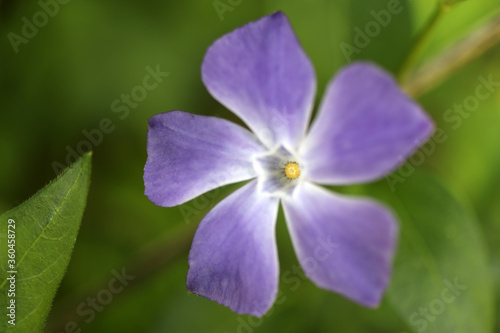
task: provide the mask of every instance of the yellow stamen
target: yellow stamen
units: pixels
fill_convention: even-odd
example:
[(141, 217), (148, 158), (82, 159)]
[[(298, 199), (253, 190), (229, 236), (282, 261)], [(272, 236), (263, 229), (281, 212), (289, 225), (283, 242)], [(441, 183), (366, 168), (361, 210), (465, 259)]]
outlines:
[(286, 164), (284, 171), (285, 171), (285, 175), (290, 179), (295, 179), (299, 177), (300, 175), (300, 170), (299, 165), (295, 162), (290, 162)]

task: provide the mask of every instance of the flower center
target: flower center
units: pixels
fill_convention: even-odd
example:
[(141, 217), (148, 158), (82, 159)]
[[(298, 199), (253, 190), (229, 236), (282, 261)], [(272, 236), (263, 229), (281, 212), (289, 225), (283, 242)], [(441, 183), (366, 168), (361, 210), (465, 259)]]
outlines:
[(259, 175), (259, 181), (262, 191), (274, 196), (281, 196), (291, 194), (298, 183), (302, 179), (301, 174), (304, 170), (303, 165), (298, 162), (298, 156), (291, 153), (283, 147), (279, 147), (276, 149), (257, 157), (254, 165)]
[(288, 162), (285, 167), (284, 171), (287, 178), (288, 177), (290, 179), (295, 179), (299, 177), (300, 175), (300, 168), (297, 162)]

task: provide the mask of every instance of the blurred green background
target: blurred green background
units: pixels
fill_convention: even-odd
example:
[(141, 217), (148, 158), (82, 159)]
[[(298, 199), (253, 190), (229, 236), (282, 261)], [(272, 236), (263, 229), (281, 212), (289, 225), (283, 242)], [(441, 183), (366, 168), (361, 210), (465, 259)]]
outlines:
[[(356, 26), (362, 28), (373, 19), (369, 11), (387, 9), (389, 0), (267, 0), (217, 1), (231, 8), (221, 14), (211, 1), (71, 1), (59, 5), (58, 12), (15, 52), (8, 37), (9, 32), (22, 35), (23, 17), (30, 19), (43, 8), (35, 1), (2, 0), (0, 4), (1, 36), (0, 61), (0, 212), (4, 212), (24, 201), (55, 177), (54, 162), (66, 165), (68, 149), (75, 150), (85, 137), (82, 132), (97, 129), (103, 118), (109, 118), (115, 127), (91, 148), (94, 152), (92, 181), (86, 210), (70, 264), (56, 297), (46, 328), (47, 332), (64, 332), (66, 323), (72, 321), (84, 332), (412, 332), (412, 327), (386, 299), (378, 310), (365, 309), (335, 294), (320, 289), (304, 278), (290, 284), (282, 283), (282, 301), (262, 319), (236, 315), (223, 306), (188, 293), (185, 287), (188, 251), (196, 226), (210, 208), (239, 185), (232, 185), (176, 208), (157, 208), (144, 195), (142, 176), (146, 157), (147, 118), (155, 114), (175, 109), (238, 120), (212, 98), (201, 83), (200, 66), (206, 49), (215, 39), (241, 25), (277, 10), (287, 14), (305, 50), (314, 64), (318, 82), (318, 103), (327, 83), (337, 70), (348, 63), (340, 47), (341, 43), (353, 44)], [(489, 275), (493, 277), (498, 301), (500, 273), (500, 90), (494, 92), (456, 129), (442, 118), (445, 111), (474, 93), (480, 76), (500, 79), (500, 49), (498, 45), (459, 70), (439, 86), (417, 100), (449, 136), (419, 168), (425, 170), (450, 190), (477, 220), (481, 244), (488, 252)], [(434, 11), (437, 1), (401, 1), (402, 9), (359, 53), (352, 55), (352, 60), (369, 60), (392, 72), (397, 71), (414, 38)], [(500, 11), (499, 0), (470, 0), (455, 6), (440, 22), (422, 58), (432, 57), (475, 29)], [(149, 66), (170, 74), (125, 116), (111, 109), (112, 102), (141, 84)], [(78, 313), (77, 308), (104, 288), (113, 277), (112, 270), (123, 270), (136, 277), (92, 318)], [(292, 271), (297, 263), (281, 213), (277, 233), (282, 274)], [(374, 186), (390, 192), (383, 180)], [(408, 290), (409, 298), (420, 291)], [(461, 265), (461, 258), (457, 255), (455, 265)]]

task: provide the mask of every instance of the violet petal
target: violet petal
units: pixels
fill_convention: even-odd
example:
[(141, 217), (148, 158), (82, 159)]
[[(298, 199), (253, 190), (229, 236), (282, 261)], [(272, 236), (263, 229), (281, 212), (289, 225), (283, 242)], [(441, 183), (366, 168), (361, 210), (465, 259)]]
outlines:
[(346, 67), (334, 78), (328, 87), (318, 114), (301, 149), (301, 153), (307, 163), (306, 168), (307, 176), (309, 180), (323, 184), (341, 185), (371, 181), (379, 178), (392, 171), (432, 134), (433, 125), (429, 117), (419, 106), (403, 93), (390, 75), (370, 64), (358, 63)]
[(296, 149), (305, 132), (312, 109), (316, 87), (314, 70), (310, 61), (302, 49), (290, 25), (288, 18), (281, 12), (277, 12), (241, 27), (215, 41), (207, 52), (202, 65), (202, 80), (212, 96), (241, 118), (263, 143), (270, 148), (280, 144), (290, 149)]
[(253, 157), (257, 154), (264, 152), (264, 148), (249, 131), (231, 122), (219, 118), (195, 115), (179, 111), (173, 111), (152, 116), (149, 121), (148, 142), (148, 156), (144, 171), (145, 193), (152, 202), (160, 206), (176, 206), (194, 198), (208, 191), (224, 185), (254, 178), (256, 174), (253, 165)]
[(277, 197), (263, 196), (257, 189), (257, 181), (254, 180), (227, 197), (211, 210), (201, 222), (196, 232), (188, 259), (189, 267), (187, 278), (187, 287), (191, 292), (208, 298), (231, 308), (234, 312), (259, 316), (263, 315), (272, 305), (276, 297), (278, 288), (278, 261), (275, 237), (275, 227), (279, 203)]
[(293, 196), (283, 200), (285, 216), (297, 256), (307, 276), (320, 287), (334, 291), (365, 306), (374, 307), (378, 305), (389, 281), (392, 260), (396, 245), (397, 229), (396, 219), (390, 211), (380, 204), (367, 199), (355, 198), (338, 195), (311, 183), (304, 182), (294, 191)]

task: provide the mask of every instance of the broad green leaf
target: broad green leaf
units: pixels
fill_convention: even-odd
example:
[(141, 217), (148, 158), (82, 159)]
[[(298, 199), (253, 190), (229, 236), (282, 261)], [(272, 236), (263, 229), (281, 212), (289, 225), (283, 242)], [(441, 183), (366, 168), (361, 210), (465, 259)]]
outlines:
[[(57, 178), (34, 196), (16, 208), (0, 216), (0, 259), (0, 306), (2, 313), (0, 324), (0, 332), (7, 332), (34, 333), (42, 331), (47, 316), (54, 296), (67, 267), (76, 238), (85, 206), (90, 180), (91, 156), (89, 152), (65, 171)], [(15, 263), (8, 262), (8, 240), (14, 236), (8, 236), (8, 225), (15, 225), (15, 229), (11, 227), (10, 235), (15, 235)], [(15, 326), (8, 323), (7, 308), (11, 304), (11, 300), (15, 300)], [(7, 295), (15, 288), (15, 295)], [(15, 276), (15, 280), (8, 280), (11, 276)], [(10, 271), (17, 273), (6, 273)]]
[(479, 333), (492, 332), (494, 304), (492, 279), (488, 266), (484, 240), (481, 236), (476, 220), (470, 214), (452, 195), (433, 179), (423, 174), (416, 172), (394, 187), (395, 192), (391, 194), (388, 188), (375, 187), (375, 191), (396, 210), (400, 220), (400, 235), (398, 252), (395, 260), (392, 280), (387, 296), (389, 301), (415, 332), (442, 333)]

